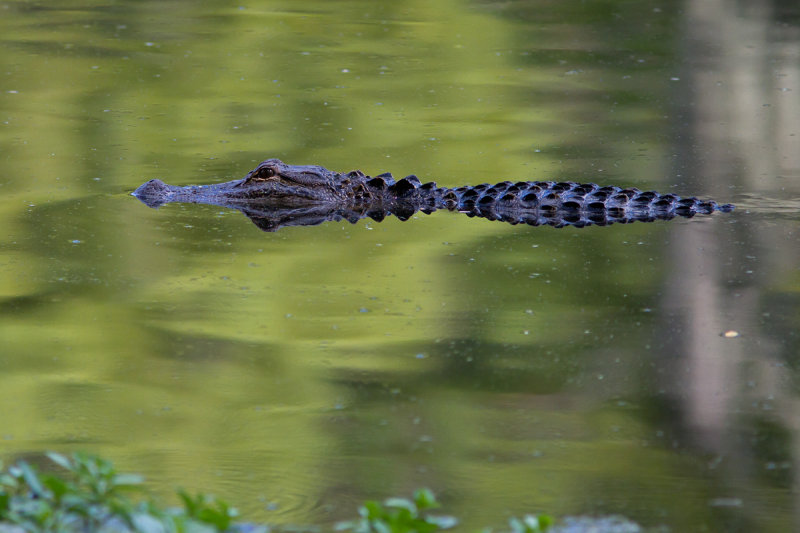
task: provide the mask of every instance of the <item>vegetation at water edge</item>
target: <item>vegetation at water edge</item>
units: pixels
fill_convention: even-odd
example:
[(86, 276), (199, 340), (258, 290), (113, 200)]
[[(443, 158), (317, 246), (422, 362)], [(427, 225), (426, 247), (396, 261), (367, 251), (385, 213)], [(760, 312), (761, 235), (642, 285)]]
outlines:
[[(25, 461), (19, 461), (5, 469), (0, 462), (0, 533), (47, 532), (146, 532), (205, 533), (220, 532), (243, 533), (268, 533), (271, 529), (280, 530), (280, 526), (256, 525), (237, 521), (238, 511), (221, 500), (202, 494), (192, 495), (182, 490), (177, 491), (183, 508), (165, 508), (156, 504), (147, 496), (141, 475), (118, 473), (109, 461), (89, 454), (76, 453), (68, 457), (57, 453), (48, 453), (47, 457), (60, 468), (58, 474), (44, 472)], [(368, 500), (359, 509), (357, 518), (337, 524), (335, 530), (356, 533), (430, 533), (455, 527), (458, 523), (456, 517), (430, 514), (430, 510), (440, 506), (430, 489), (416, 490), (411, 499), (391, 498), (381, 502)], [(554, 521), (547, 515), (513, 518), (509, 523), (510, 533), (536, 533), (548, 530)]]

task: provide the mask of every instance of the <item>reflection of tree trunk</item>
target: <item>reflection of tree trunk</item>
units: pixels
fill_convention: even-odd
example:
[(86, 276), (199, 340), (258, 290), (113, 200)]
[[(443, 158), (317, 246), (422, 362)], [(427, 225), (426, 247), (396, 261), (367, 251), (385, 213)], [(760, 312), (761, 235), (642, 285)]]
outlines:
[(664, 305), (670, 316), (669, 332), (676, 337), (667, 346), (667, 357), (679, 357), (667, 363), (674, 366), (671, 387), (681, 405), (687, 432), (694, 444), (706, 449), (718, 451), (723, 447), (726, 414), (730, 409), (735, 391), (733, 386), (736, 368), (742, 359), (732, 348), (733, 341), (719, 336), (728, 327), (723, 322), (726, 296), (721, 288), (720, 251), (717, 244), (722, 236), (707, 224), (700, 228), (685, 226), (675, 229), (672, 234), (671, 253), (674, 262), (668, 279)]
[[(754, 487), (760, 464), (754, 464), (752, 451), (736, 436), (746, 429), (740, 411), (749, 410), (754, 398), (775, 397), (776, 402), (793, 402), (774, 368), (780, 357), (781, 342), (773, 342), (761, 331), (763, 290), (786, 264), (796, 264), (796, 250), (786, 246), (782, 227), (755, 227), (743, 217), (741, 210), (732, 222), (719, 218), (707, 223), (678, 224), (671, 227), (669, 260), (671, 268), (665, 281), (663, 310), (668, 319), (663, 364), (667, 370), (662, 384), (680, 415), (676, 422), (688, 445), (724, 459), (724, 475), (734, 491)], [(774, 22), (769, 2), (738, 3), (732, 0), (705, 0), (685, 2), (684, 69), (675, 83), (685, 91), (676, 114), (676, 174), (683, 175), (698, 192), (724, 199), (732, 196), (728, 184), (738, 185), (744, 193), (790, 199), (800, 191), (800, 180), (785, 180), (800, 171), (800, 95), (791, 91), (800, 90), (798, 29)], [(798, 432), (800, 425), (794, 410), (785, 409), (779, 414), (781, 423), (793, 432), (794, 465), (799, 465)], [(744, 336), (728, 340), (721, 335), (725, 330), (739, 330)], [(746, 256), (755, 250), (764, 250), (756, 263)]]

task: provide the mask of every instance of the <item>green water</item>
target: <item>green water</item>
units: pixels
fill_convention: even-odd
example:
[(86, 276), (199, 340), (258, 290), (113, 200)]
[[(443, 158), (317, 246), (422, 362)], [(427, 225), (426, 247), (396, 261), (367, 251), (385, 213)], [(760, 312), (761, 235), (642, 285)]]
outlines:
[[(800, 15), (789, 2), (734, 9), (733, 2), (315, 1), (253, 2), (0, 2), (0, 457), (7, 461), (49, 450), (100, 452), (124, 470), (144, 473), (155, 493), (168, 494), (177, 486), (211, 492), (235, 504), (248, 519), (284, 524), (327, 524), (353, 515), (358, 502), (430, 487), (468, 529), (503, 525), (509, 516), (542, 511), (557, 515), (614, 514), (679, 531), (786, 531), (798, 527), (798, 380), (800, 137)], [(263, 233), (239, 213), (209, 206), (172, 204), (153, 211), (128, 194), (155, 176), (177, 186), (237, 179), (267, 157), (343, 170), (413, 174), (451, 186), (507, 179), (571, 179), (698, 195), (739, 204), (732, 215), (583, 229), (515, 226), (443, 212), (400, 220), (343, 222)]]

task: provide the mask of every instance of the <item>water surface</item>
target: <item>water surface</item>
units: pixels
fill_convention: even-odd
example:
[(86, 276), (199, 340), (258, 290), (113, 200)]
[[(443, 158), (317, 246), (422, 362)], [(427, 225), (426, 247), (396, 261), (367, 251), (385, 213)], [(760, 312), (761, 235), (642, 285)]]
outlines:
[[(281, 524), (328, 524), (354, 514), (357, 503), (430, 486), (467, 528), (501, 527), (509, 516), (542, 511), (557, 515), (614, 514), (673, 529), (786, 531), (797, 527), (798, 258), (800, 14), (785, 1), (741, 9), (728, 2), (390, 2), (297, 1), (250, 3), (123, 2), (70, 4), (2, 3), (0, 22), (0, 340), (0, 454), (7, 461), (51, 450), (100, 452), (125, 470), (143, 472), (155, 492), (169, 495), (176, 486), (215, 493), (238, 506), (247, 518)], [(170, 205), (152, 211), (128, 193), (154, 176), (178, 185), (238, 179), (267, 157), (343, 170), (412, 174), (450, 186), (508, 179), (565, 179), (631, 186), (737, 202), (734, 214), (584, 229), (514, 226), (442, 212), (400, 220), (341, 222), (262, 233), (239, 213), (210, 206)]]

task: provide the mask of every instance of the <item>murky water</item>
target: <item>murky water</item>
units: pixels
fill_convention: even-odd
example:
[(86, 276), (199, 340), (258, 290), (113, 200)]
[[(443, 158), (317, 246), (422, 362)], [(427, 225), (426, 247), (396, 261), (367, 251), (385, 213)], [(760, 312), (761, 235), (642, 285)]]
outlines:
[[(733, 2), (335, 2), (295, 1), (240, 3), (121, 2), (108, 4), (0, 2), (0, 405), (0, 454), (5, 461), (50, 450), (88, 450), (111, 458), (124, 470), (144, 472), (154, 490), (168, 495), (176, 485), (212, 492), (235, 504), (249, 520), (322, 525), (353, 514), (358, 502), (430, 486), (467, 527), (501, 526), (510, 515), (541, 511), (559, 515), (619, 513), (645, 524), (687, 530), (787, 531), (798, 527), (798, 233), (800, 185), (800, 14), (790, 1), (743, 8)], [(127, 193), (154, 176), (177, 185), (218, 182), (240, 177), (267, 156), (343, 170), (416, 175), (450, 186), (506, 179), (572, 179), (705, 196), (739, 204), (736, 212), (688, 220), (579, 229), (513, 226), (444, 212), (386, 221), (335, 222), (263, 233), (239, 213), (209, 206), (172, 204), (152, 211)]]

